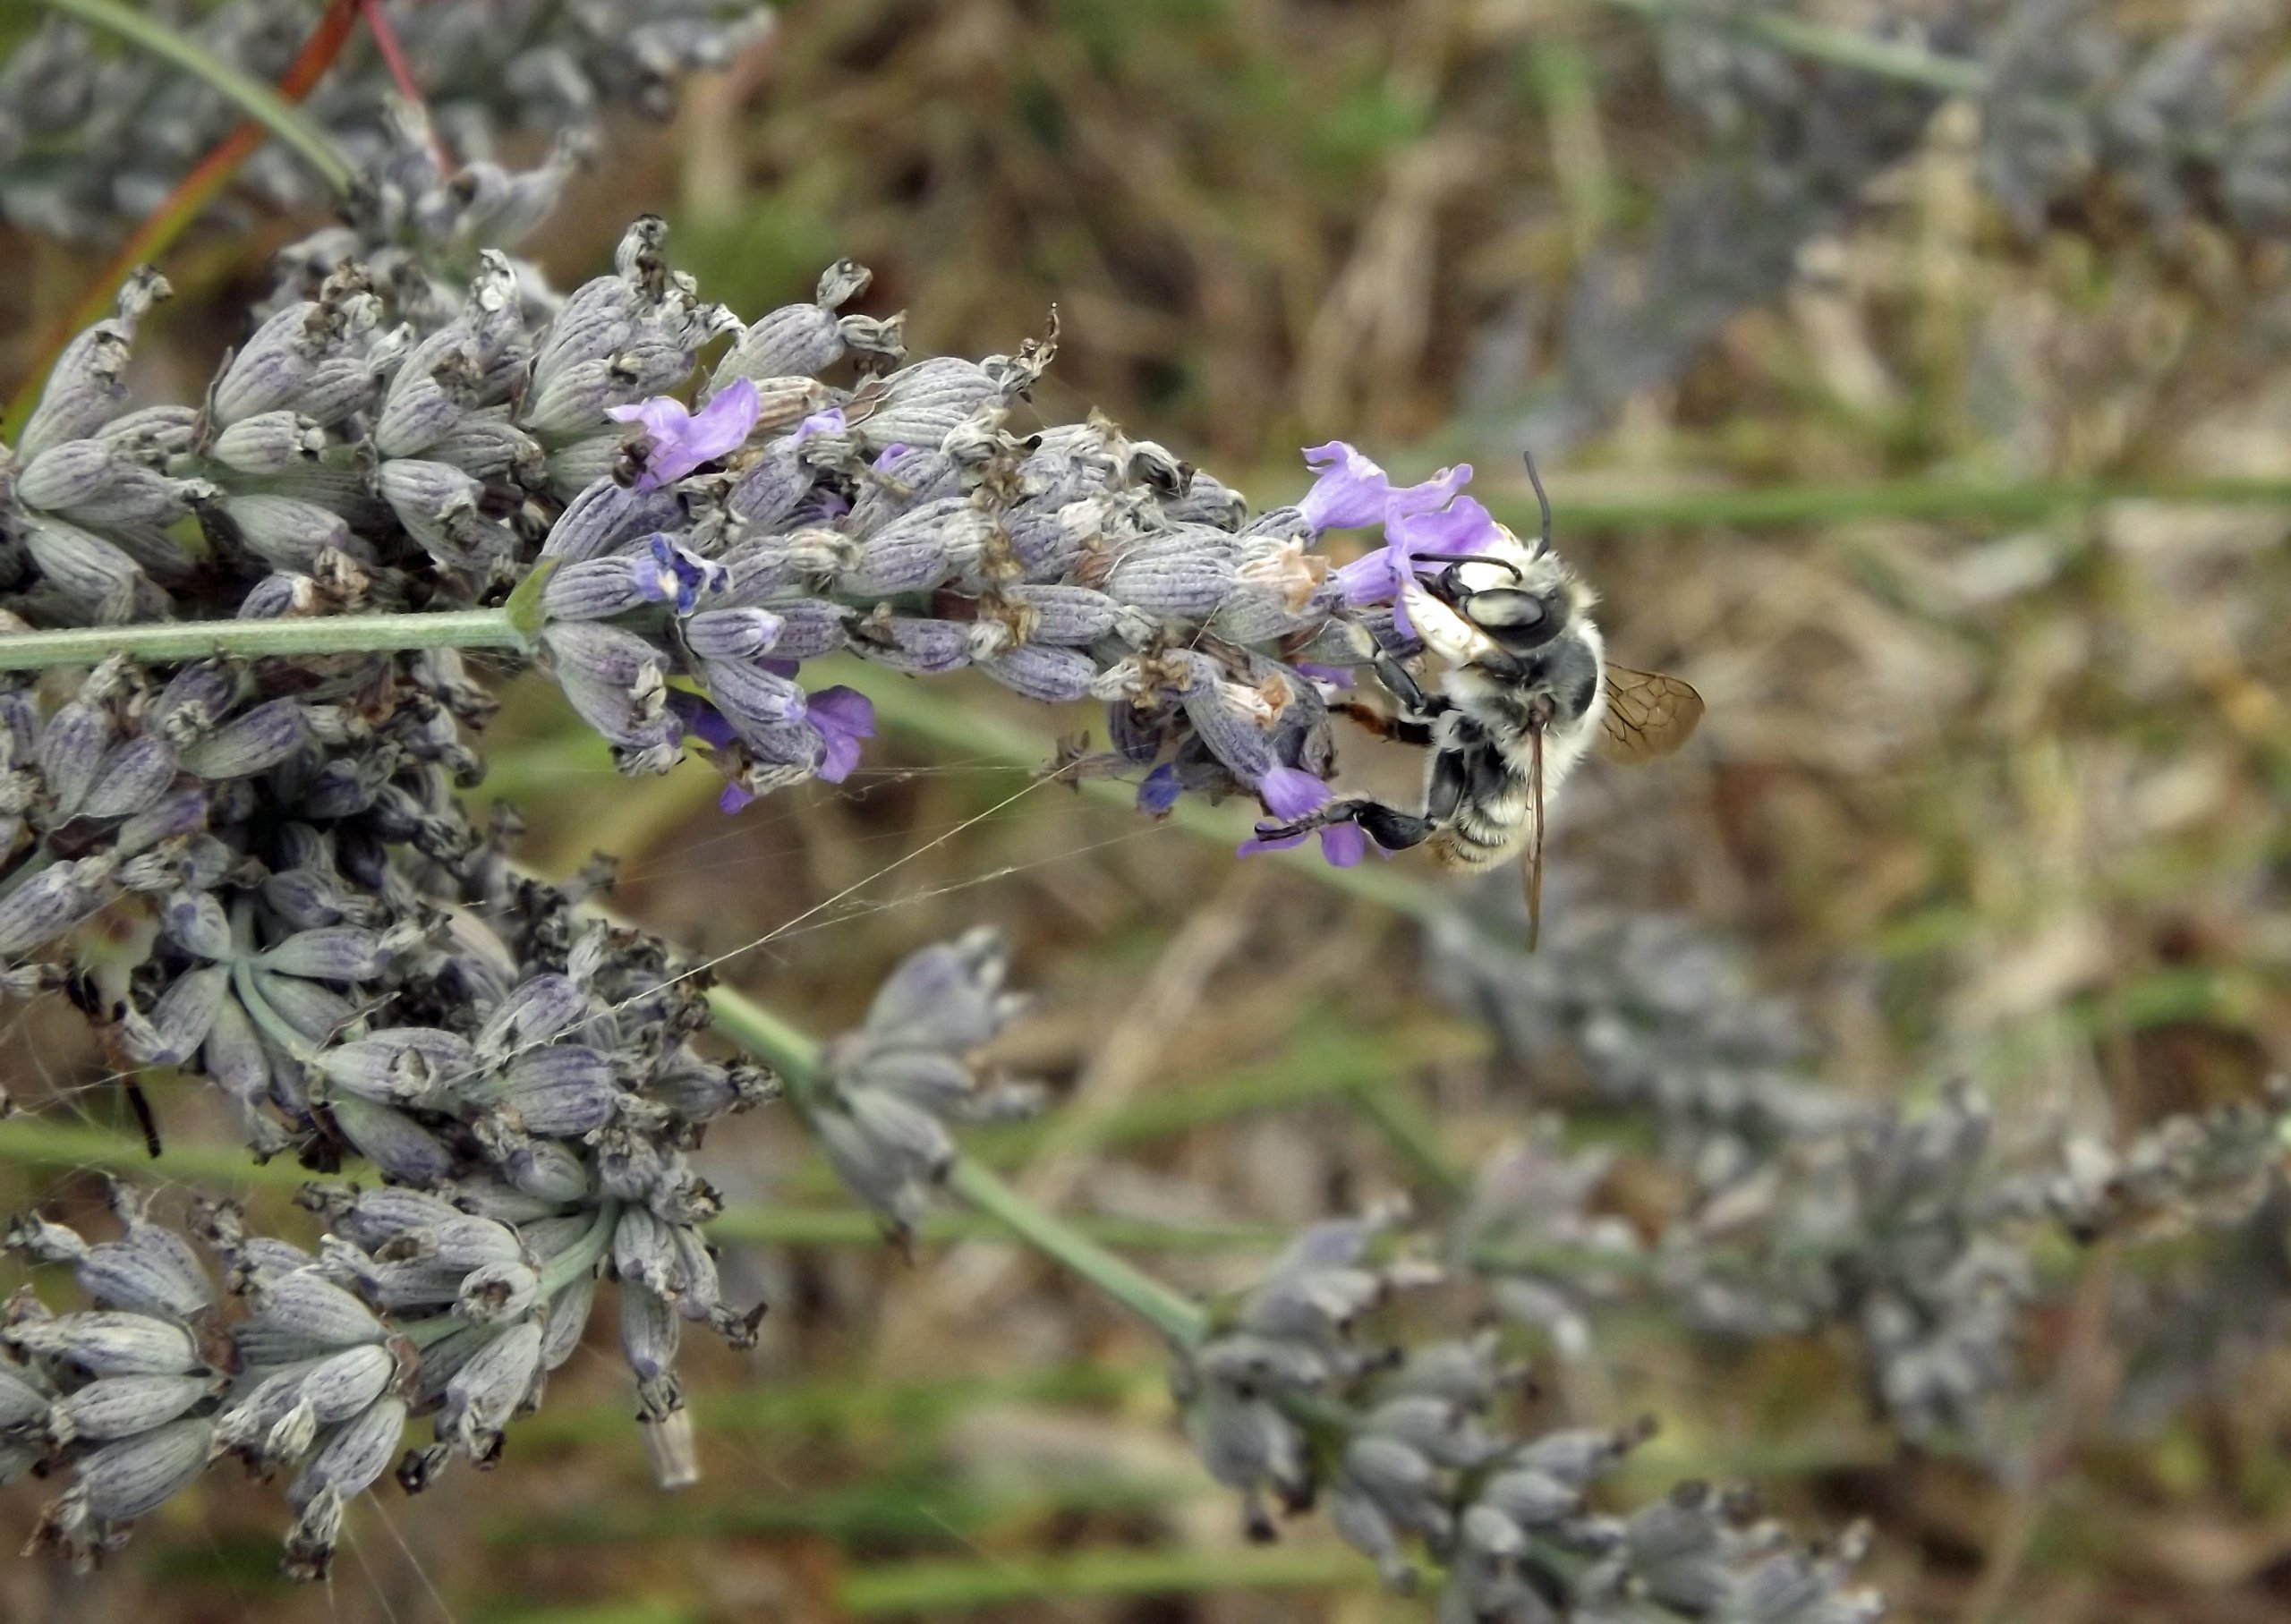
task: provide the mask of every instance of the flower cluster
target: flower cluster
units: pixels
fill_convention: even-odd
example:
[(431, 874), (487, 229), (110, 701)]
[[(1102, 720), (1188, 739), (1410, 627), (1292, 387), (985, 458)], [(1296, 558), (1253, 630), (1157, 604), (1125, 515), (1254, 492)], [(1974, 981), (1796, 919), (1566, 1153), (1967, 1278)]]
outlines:
[(1440, 1619), (1522, 1624), (1625, 1616), (1648, 1603), (1678, 1614), (1767, 1624), (1847, 1624), (1880, 1616), (1883, 1603), (1851, 1580), (1866, 1540), (1857, 1534), (1833, 1552), (1807, 1551), (1755, 1516), (1749, 1498), (1692, 1482), (1627, 1517), (1592, 1511), (1591, 1489), (1650, 1430), (1512, 1425), (1527, 1389), (1523, 1370), (1503, 1362), (1494, 1333), (1401, 1348), (1369, 1343), (1363, 1325), (1394, 1291), (1438, 1280), (1440, 1271), (1402, 1255), (1379, 1264), (1372, 1255), (1398, 1215), (1384, 1212), (1360, 1220), (1315, 1225), (1288, 1248), (1258, 1283), (1221, 1312), (1209, 1336), (1182, 1355), (1173, 1379), (1189, 1434), (1213, 1475), (1240, 1491), (1252, 1537), (1276, 1536), (1269, 1497), (1293, 1513), (1325, 1498), (1332, 1526), (1376, 1564), (1390, 1586), (1407, 1593), (1419, 1582), (1408, 1547), (1419, 1544), (1443, 1567)]
[(1024, 1006), (1021, 997), (1001, 991), (1008, 966), (1008, 946), (998, 931), (982, 926), (950, 942), (923, 949), (907, 958), (882, 983), (862, 1026), (826, 1046), (818, 1077), (798, 1084), (796, 1093), (830, 1162), (848, 1187), (876, 1210), (903, 1240), (927, 1207), (930, 1188), (943, 1179), (957, 1156), (949, 1124), (989, 1121), (1030, 1113), (1041, 1104), (1040, 1090), (1026, 1084), (984, 1083), (969, 1059)]
[[(349, 1037), (308, 1050), (294, 1071), (313, 1135), (337, 1130), (389, 1180), (378, 1187), (319, 1181), (301, 1199), (326, 1225), (313, 1249), (250, 1232), (236, 1208), (202, 1205), (169, 1228), (123, 1186), (114, 1191), (118, 1237), (95, 1244), (56, 1221), (23, 1219), (7, 1242), (33, 1261), (70, 1265), (89, 1307), (55, 1314), (27, 1290), (9, 1303), (0, 1337), (0, 1480), (68, 1469), (72, 1484), (49, 1508), (37, 1542), (85, 1565), (123, 1540), (131, 1525), (228, 1456), (264, 1476), (291, 1471), (287, 1571), (303, 1578), (325, 1575), (347, 1501), (391, 1471), (408, 1492), (421, 1490), (454, 1459), (490, 1467), (512, 1417), (539, 1404), (545, 1378), (579, 1346), (602, 1280), (615, 1281), (621, 1339), (658, 1477), (673, 1487), (696, 1472), (676, 1365), (682, 1326), (697, 1323), (745, 1346), (762, 1313), (727, 1305), (703, 1228), (721, 1203), (688, 1161), (708, 1122), (767, 1097), (760, 1074), (702, 1059), (683, 1040), (706, 1017), (660, 979), (658, 945), (606, 927), (573, 932), (561, 965), (510, 982), (515, 954), (566, 948), (567, 897), (526, 881), (484, 911), (518, 922), (516, 946), (461, 915), (454, 946), (482, 960), (455, 972), (507, 990), (477, 1001), (475, 1027), (353, 1025)], [(831, 1160), (860, 1193), (905, 1214), (921, 1199), (883, 1180), (928, 1174), (926, 1152), (904, 1173), (885, 1173), (886, 1145), (910, 1150), (952, 1101), (996, 1099), (957, 1059), (1009, 1013), (994, 943), (978, 933), (917, 953), (891, 975), (864, 1027), (830, 1046), (836, 1059), (811, 1106)], [(409, 1420), (431, 1417), (432, 1441), (400, 1451)], [(189, 1234), (225, 1265), (219, 1292)], [(340, 1150), (303, 1139), (305, 1159), (331, 1160)], [(411, 977), (396, 987), (419, 1008), (426, 990)]]
[[(805, 663), (838, 652), (921, 677), (972, 668), (1037, 701), (1107, 701), (1111, 751), (1069, 764), (1075, 771), (1136, 772), (1149, 812), (1186, 793), (1255, 795), (1275, 818), (1297, 819), (1327, 801), (1334, 756), (1327, 694), (1376, 652), (1411, 650), (1398, 584), (1418, 563), (1484, 544), (1495, 531), (1460, 466), (1404, 489), (1341, 442), (1308, 451), (1318, 478), (1299, 503), (1250, 521), (1231, 490), (1100, 419), (1019, 437), (1005, 421), (1054, 353), (1052, 341), (975, 362), (941, 357), (901, 367), (900, 321), (842, 313), (868, 281), (856, 265), (831, 266), (812, 300), (743, 323), (667, 265), (660, 222), (645, 218), (624, 237), (613, 269), (558, 300), (530, 268), (484, 249), (452, 298), (442, 275), (340, 258), (312, 282), (311, 248), (294, 251), (278, 306), (220, 370), (203, 405), (130, 407), (121, 378), (140, 319), (166, 285), (146, 276), (62, 358), (0, 490), (0, 568), (14, 578), (13, 609), (33, 625), (172, 618), (305, 619), (375, 609), (406, 615), (486, 604), (532, 576), (518, 631), (627, 772), (661, 772), (698, 747), (724, 772), (727, 809), (805, 778), (841, 779), (873, 727), (868, 701), (844, 685), (802, 683)], [(1383, 543), (1341, 568), (1313, 548), (1326, 532), (1375, 527)], [(1332, 862), (1358, 862), (1367, 839), (1352, 826), (1322, 832)], [(725, 344), (705, 378), (694, 370), (704, 346)], [(849, 362), (849, 387), (822, 377)]]

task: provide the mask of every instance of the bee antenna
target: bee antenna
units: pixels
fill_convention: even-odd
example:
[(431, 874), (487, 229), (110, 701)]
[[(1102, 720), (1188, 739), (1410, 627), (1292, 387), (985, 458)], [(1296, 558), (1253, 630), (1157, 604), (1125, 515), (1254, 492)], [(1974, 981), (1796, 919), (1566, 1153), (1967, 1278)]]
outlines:
[(1539, 503), (1542, 528), (1541, 541), (1546, 549), (1550, 546), (1554, 527), (1552, 506), (1540, 479), (1532, 451), (1523, 451), (1523, 458), (1529, 480)]

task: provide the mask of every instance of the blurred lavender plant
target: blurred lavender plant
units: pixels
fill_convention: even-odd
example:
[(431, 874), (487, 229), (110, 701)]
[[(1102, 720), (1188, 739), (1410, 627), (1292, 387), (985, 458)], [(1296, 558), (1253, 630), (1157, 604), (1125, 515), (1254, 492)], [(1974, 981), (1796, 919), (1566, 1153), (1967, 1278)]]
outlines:
[(1475, 408), (1504, 415), (1509, 435), (1547, 446), (1596, 429), (1631, 394), (1680, 377), (1735, 314), (1772, 300), (1792, 283), (1807, 244), (1851, 225), (1881, 173), (1914, 154), (1944, 103), (1963, 98), (1978, 112), (1980, 181), (2024, 236), (2056, 228), (2119, 242), (2130, 228), (2167, 241), (2195, 225), (2257, 247), (2291, 235), (2291, 64), (2281, 57), (2282, 37), (2254, 12), (2166, 20), (2101, 0), (1881, 0), (1835, 19), (1832, 8), (1774, 5), (1757, 0), (1609, 0), (1655, 24), (1657, 64), (1665, 87), (1697, 123), (1703, 160), (1669, 180), (1640, 238), (1603, 240), (1577, 271), (1555, 311), (1559, 378), (1524, 423), (1504, 407), (1510, 373), (1543, 309), (1536, 294), (1521, 293), (1483, 331)]
[[(472, 164), (456, 181), (474, 209), (502, 223), (532, 206), (535, 183), (513, 176), (496, 161), (499, 137), (522, 128), (560, 132), (566, 158), (586, 147), (599, 118), (619, 106), (662, 117), (672, 108), (676, 81), (695, 70), (720, 66), (770, 30), (770, 9), (741, 0), (615, 0), (566, 6), (537, 0), (463, 0), (446, 5), (393, 0), (380, 8), (447, 142)], [(52, 16), (37, 25), (0, 69), (0, 216), (21, 226), (72, 242), (121, 237), (161, 204), (183, 175), (242, 122), (240, 108), (169, 64), (124, 49), (78, 21)], [(357, 42), (304, 101), (303, 109), (369, 176), (384, 174), (406, 146), (404, 111), (381, 53)], [(267, 83), (279, 79), (325, 9), (311, 0), (233, 0), (180, 20), (183, 34), (218, 60)], [(281, 209), (322, 207), (329, 200), (296, 156), (272, 145), (252, 157), (241, 177), (251, 191)], [(506, 247), (515, 231), (489, 231), (485, 242)], [(362, 190), (367, 208), (382, 207), (370, 187)]]
[(1627, 1516), (1592, 1510), (1596, 1484), (1653, 1430), (1649, 1422), (1617, 1430), (1530, 1427), (1515, 1419), (1526, 1372), (1504, 1362), (1495, 1333), (1406, 1347), (1374, 1344), (1363, 1333), (1371, 1315), (1398, 1291), (1438, 1283), (1442, 1271), (1402, 1254), (1378, 1263), (1378, 1243), (1401, 1215), (1389, 1211), (1307, 1229), (1254, 1288), (1214, 1312), (1207, 1333), (1180, 1357), (1172, 1379), (1189, 1434), (1213, 1475), (1240, 1491), (1252, 1537), (1276, 1536), (1268, 1496), (1293, 1513), (1325, 1498), (1332, 1526), (1403, 1594), (1419, 1583), (1408, 1547), (1420, 1544), (1444, 1569), (1436, 1614), (1443, 1621), (1516, 1624), (1675, 1616), (1765, 1624), (1851, 1624), (1880, 1617), (1884, 1603), (1851, 1578), (1868, 1541), (1858, 1529), (1828, 1550), (1798, 1546), (1743, 1493), (1691, 1482)]
[[(1486, 1163), (1453, 1227), (1451, 1254), (1486, 1278), (1499, 1309), (1547, 1338), (1563, 1356), (1584, 1356), (1596, 1305), (1637, 1288), (1654, 1291), (1689, 1325), (1730, 1339), (1836, 1334), (1846, 1341), (1874, 1411), (1907, 1439), (1993, 1457), (2030, 1385), (2023, 1364), (2031, 1314), (2058, 1283), (2058, 1241), (2086, 1246), (2116, 1235), (2150, 1240), (2193, 1229), (2208, 1237), (2200, 1258), (2154, 1280), (2132, 1271), (2118, 1289), (2136, 1371), (2126, 1412), (2151, 1416), (2244, 1361), (2291, 1305), (2276, 1266), (2291, 1095), (2164, 1118), (2116, 1145), (2090, 1129), (2062, 1133), (2032, 1124), (2001, 1140), (1985, 1099), (1963, 1086), (1915, 1110), (1887, 1110), (1809, 1073), (1804, 1033), (1785, 1002), (1756, 995), (1721, 947), (1677, 917), (1577, 904), (1557, 910), (1538, 955), (1512, 950), (1463, 908), (1433, 925), (1436, 982), (1450, 997), (1489, 1019), (1545, 1108), (1653, 1127), (1663, 1156), (1686, 1175), (1685, 1199), (1640, 1254), (1595, 1208), (1604, 1158), (1565, 1152), (1549, 1135)], [(2159, 1299), (2182, 1303), (2178, 1320), (2153, 1319)], [(2182, 1357), (2202, 1333), (2204, 1359)]]

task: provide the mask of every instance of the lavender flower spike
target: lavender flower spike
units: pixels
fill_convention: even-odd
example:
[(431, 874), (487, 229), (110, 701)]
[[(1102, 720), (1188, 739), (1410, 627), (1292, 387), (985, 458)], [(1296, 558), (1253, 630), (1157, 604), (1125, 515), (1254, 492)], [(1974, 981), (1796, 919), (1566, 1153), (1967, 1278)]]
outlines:
[(761, 401), (753, 382), (743, 377), (718, 393), (698, 413), (691, 413), (682, 403), (669, 396), (654, 396), (632, 405), (608, 408), (607, 415), (618, 421), (641, 423), (648, 437), (644, 470), (634, 485), (637, 490), (650, 490), (679, 480), (703, 464), (735, 450), (745, 441), (760, 413)]

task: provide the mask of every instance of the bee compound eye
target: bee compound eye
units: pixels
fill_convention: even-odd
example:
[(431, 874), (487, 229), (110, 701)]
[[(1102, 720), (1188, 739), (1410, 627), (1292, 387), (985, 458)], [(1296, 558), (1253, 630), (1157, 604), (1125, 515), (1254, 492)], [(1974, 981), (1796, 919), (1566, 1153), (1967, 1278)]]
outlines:
[(1539, 626), (1550, 617), (1544, 601), (1524, 591), (1498, 589), (1471, 593), (1463, 606), (1470, 618), (1483, 628), (1491, 631), (1524, 630)]

